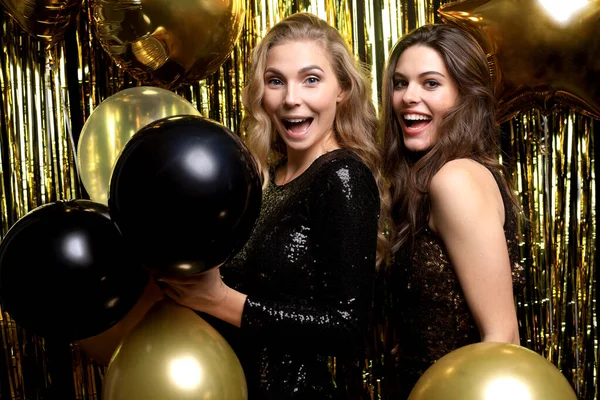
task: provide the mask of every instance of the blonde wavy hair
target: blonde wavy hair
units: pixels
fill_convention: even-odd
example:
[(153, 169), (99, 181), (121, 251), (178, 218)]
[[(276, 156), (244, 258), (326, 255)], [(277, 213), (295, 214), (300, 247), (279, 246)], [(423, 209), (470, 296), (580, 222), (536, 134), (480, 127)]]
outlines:
[[(263, 106), (264, 84), (264, 75), (268, 53), (271, 48), (281, 44), (300, 41), (313, 42), (321, 46), (328, 55), (339, 84), (345, 95), (337, 106), (334, 124), (334, 133), (339, 145), (343, 148), (352, 150), (366, 165), (374, 175), (379, 191), (382, 216), (389, 213), (389, 193), (384, 186), (380, 169), (382, 159), (381, 151), (377, 141), (377, 115), (371, 98), (370, 77), (364, 65), (356, 60), (345, 41), (338, 31), (323, 20), (309, 13), (296, 13), (284, 19), (271, 28), (254, 50), (248, 75), (248, 80), (243, 92), (243, 103), (246, 111), (242, 124), (248, 146), (255, 158), (262, 174), (264, 186), (269, 182), (269, 168), (286, 155), (286, 147), (276, 131)], [(382, 222), (385, 218), (380, 218), (377, 249), (377, 265), (379, 266), (389, 252), (388, 240), (383, 233)]]

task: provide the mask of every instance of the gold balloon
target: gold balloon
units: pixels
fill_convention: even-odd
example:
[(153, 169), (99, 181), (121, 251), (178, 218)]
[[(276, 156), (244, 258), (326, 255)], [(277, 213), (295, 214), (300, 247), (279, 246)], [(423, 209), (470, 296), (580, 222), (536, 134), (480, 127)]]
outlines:
[(189, 102), (184, 98), (168, 90), (155, 87), (140, 86), (123, 90), (107, 98), (93, 110), (83, 127), (79, 138), (77, 158), (80, 176), (83, 184), (91, 199), (97, 203), (107, 204), (110, 180), (115, 163), (122, 150), (131, 137), (144, 126), (159, 119), (177, 115), (200, 115), (199, 111)]
[(0, 0), (0, 4), (4, 7), (9, 15), (27, 32), (34, 37), (43, 40), (49, 46), (61, 40), (67, 28), (80, 10), (81, 0)]
[(499, 119), (502, 123), (524, 109), (535, 107), (546, 112), (562, 107), (568, 107), (585, 115), (600, 119), (600, 11), (600, 1), (577, 2), (544, 0), (467, 0), (450, 3), (439, 8), (438, 12), (444, 22), (457, 25), (475, 36), (487, 54), (495, 81), (497, 97), (499, 101)]
[(145, 84), (172, 89), (182, 84), (201, 80), (216, 71), (229, 56), (240, 35), (244, 21), (244, 0), (146, 0), (142, 2), (135, 0), (92, 0), (96, 36), (105, 50), (119, 66)]
[(481, 342), (460, 348), (442, 357), (423, 374), (409, 395), (408, 400), (567, 400), (576, 400), (577, 396), (567, 380), (553, 364), (538, 354), (526, 348), (512, 344)]
[(219, 333), (194, 312), (169, 300), (163, 300), (155, 305), (138, 325), (124, 339), (111, 360), (106, 372), (102, 398), (108, 400), (152, 400), (219, 399), (238, 400), (247, 399), (247, 386), (242, 368), (237, 357), (229, 345)]

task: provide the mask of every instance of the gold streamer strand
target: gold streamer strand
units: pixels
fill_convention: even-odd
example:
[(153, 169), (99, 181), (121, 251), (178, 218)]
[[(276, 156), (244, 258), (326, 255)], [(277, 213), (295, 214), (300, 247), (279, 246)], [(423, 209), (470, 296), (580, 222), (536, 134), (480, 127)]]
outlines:
[(74, 382), (76, 399), (84, 399), (95, 400), (101, 398), (101, 385), (104, 375), (104, 369), (96, 365), (88, 359), (86, 355), (79, 349), (77, 345), (72, 344), (71, 349), (73, 369), (73, 378)]

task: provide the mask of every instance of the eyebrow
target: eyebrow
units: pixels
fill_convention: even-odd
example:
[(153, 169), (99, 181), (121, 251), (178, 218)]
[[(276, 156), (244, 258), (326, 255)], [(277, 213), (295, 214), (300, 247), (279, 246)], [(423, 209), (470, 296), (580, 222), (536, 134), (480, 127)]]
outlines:
[[(324, 73), (323, 69), (317, 65), (310, 65), (300, 69), (298, 72), (300, 74), (308, 72), (312, 70), (318, 70)], [(281, 74), (281, 70), (280, 72), (277, 68), (270, 67), (265, 70), (265, 74), (268, 73)]]
[[(439, 72), (435, 71), (426, 71), (419, 74), (418, 77), (421, 78), (428, 75), (437, 75), (445, 78), (447, 77), (443, 74)], [(404, 75), (398, 72), (395, 72), (394, 74), (394, 78), (399, 77), (405, 77)]]

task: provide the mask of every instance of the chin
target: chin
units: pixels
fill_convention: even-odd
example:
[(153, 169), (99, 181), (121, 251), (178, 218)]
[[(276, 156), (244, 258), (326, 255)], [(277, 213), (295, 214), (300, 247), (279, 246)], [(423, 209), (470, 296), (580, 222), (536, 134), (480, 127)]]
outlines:
[(415, 145), (414, 143), (408, 144), (405, 143), (405, 150), (411, 153), (424, 153), (428, 152), (431, 148), (431, 146), (427, 145)]
[(308, 149), (310, 147), (308, 143), (291, 141), (286, 141), (286, 147), (295, 151), (304, 151)]

